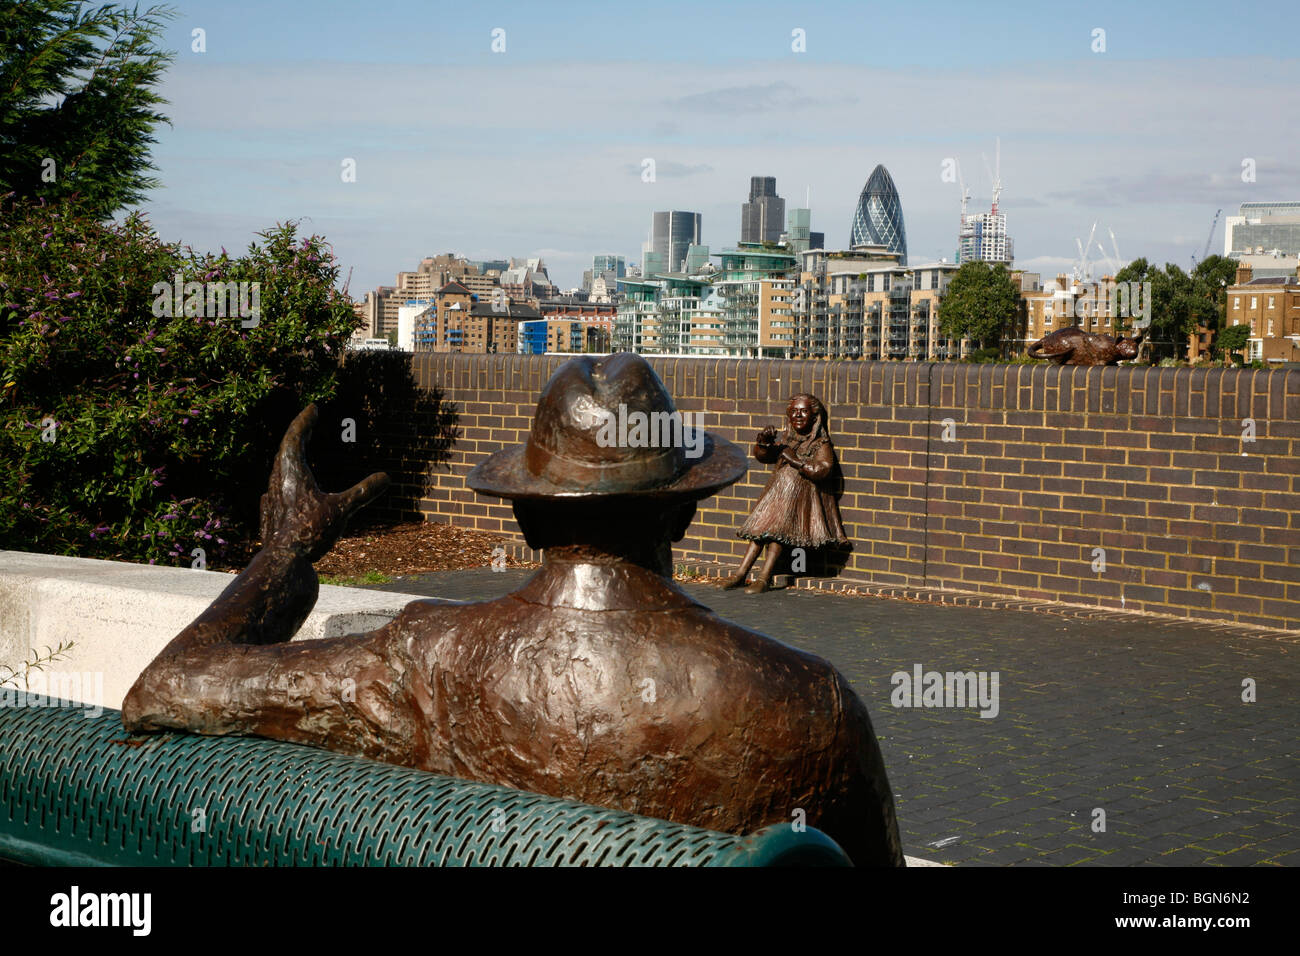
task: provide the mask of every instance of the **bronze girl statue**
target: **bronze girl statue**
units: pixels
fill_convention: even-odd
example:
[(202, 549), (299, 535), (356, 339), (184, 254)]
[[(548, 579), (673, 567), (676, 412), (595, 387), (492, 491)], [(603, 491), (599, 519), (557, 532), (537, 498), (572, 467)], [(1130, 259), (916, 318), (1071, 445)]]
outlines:
[(809, 393), (794, 395), (787, 406), (787, 425), (778, 442), (777, 430), (769, 425), (760, 432), (750, 452), (761, 463), (775, 463), (775, 467), (748, 520), (737, 534), (751, 541), (737, 574), (726, 582), (725, 588), (741, 588), (765, 543), (768, 547), (768, 555), (755, 581), (746, 588), (747, 594), (768, 591), (773, 570), (785, 547), (812, 549), (832, 544), (847, 544), (837, 503), (836, 484), (840, 475), (834, 448), (827, 431), (828, 414), (822, 402)]

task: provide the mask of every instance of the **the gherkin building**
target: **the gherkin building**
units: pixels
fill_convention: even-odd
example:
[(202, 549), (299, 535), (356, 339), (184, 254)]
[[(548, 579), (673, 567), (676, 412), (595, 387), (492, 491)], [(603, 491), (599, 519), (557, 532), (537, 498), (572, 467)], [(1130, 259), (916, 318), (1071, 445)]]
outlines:
[(877, 165), (868, 179), (860, 195), (852, 223), (850, 247), (865, 244), (885, 245), (889, 251), (900, 253), (900, 263), (905, 265), (907, 261), (906, 239), (901, 204), (893, 179), (883, 165)]

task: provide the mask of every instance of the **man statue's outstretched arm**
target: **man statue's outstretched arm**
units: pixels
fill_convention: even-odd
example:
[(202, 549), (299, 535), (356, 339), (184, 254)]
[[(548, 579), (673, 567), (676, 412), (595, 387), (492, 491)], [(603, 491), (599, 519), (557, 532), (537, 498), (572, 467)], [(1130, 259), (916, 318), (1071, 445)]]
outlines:
[(328, 734), (319, 717), (323, 710), (349, 720), (338, 704), (353, 702), (374, 690), (387, 697), (393, 673), (386, 654), (388, 627), (365, 635), (287, 644), (313, 608), (320, 588), (312, 563), (324, 556), (342, 531), (349, 516), (378, 495), (388, 485), (387, 475), (375, 474), (342, 493), (328, 495), (319, 489), (306, 462), (305, 449), (318, 414), (313, 404), (296, 417), (281, 444), (261, 508), (262, 549), (219, 597), (159, 653), (137, 680), (123, 703), (123, 722), (128, 730), (185, 729), (207, 733), (251, 733), (313, 742)]

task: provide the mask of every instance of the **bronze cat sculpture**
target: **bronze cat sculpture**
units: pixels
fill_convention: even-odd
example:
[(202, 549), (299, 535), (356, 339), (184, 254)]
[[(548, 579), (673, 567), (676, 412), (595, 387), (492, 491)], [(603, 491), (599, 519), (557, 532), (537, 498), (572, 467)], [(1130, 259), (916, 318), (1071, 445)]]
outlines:
[(1135, 359), (1145, 330), (1139, 331), (1133, 338), (1115, 337), (1108, 334), (1087, 332), (1077, 326), (1055, 330), (1028, 347), (1028, 355), (1033, 358), (1045, 358), (1057, 365), (1076, 365), (1081, 366), (1114, 365), (1122, 360)]

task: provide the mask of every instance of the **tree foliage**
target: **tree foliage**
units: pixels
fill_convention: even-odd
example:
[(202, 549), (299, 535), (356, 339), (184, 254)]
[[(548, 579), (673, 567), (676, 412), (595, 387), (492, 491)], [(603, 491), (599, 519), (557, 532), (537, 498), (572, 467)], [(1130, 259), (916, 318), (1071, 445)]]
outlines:
[(1231, 355), (1246, 346), (1250, 333), (1250, 326), (1245, 324), (1223, 327), (1215, 337), (1213, 344), (1214, 352), (1222, 354)]
[(1237, 264), (1232, 258), (1216, 255), (1207, 257), (1188, 274), (1175, 264), (1167, 263), (1162, 271), (1142, 257), (1120, 269), (1115, 278), (1121, 282), (1150, 282), (1152, 293), (1151, 326), (1148, 336), (1156, 356), (1181, 357), (1185, 351), (1188, 337), (1199, 325), (1215, 331), (1222, 326), (1226, 300), (1226, 289), (1234, 281)]
[[(268, 229), (243, 257), (199, 253), (160, 241), (138, 214), (116, 225), (64, 206), (0, 201), (0, 461), (0, 548), (189, 565), (192, 548), (203, 547), (209, 564), (241, 560), (257, 531), (257, 507), (280, 434), (298, 410), (333, 395), (342, 348), (358, 322), (350, 302), (334, 286), (340, 271), (320, 237), (298, 238), (292, 223)], [(182, 282), (259, 282), (261, 311), (254, 326), (204, 310), (197, 314), (159, 315), (157, 283), (174, 284), (178, 272)]]
[(153, 44), (173, 12), (167, 7), (129, 8), (116, 4), (93, 5), (73, 0), (0, 0), (0, 193), (57, 201), (74, 196), (88, 214), (107, 219), (116, 210), (139, 202), (158, 181), (150, 177), (149, 151), (155, 127), (167, 119), (156, 109), (165, 102), (154, 89), (171, 57)]
[(1018, 306), (1018, 293), (1007, 269), (1001, 263), (994, 266), (982, 261), (966, 262), (959, 268), (940, 302), (938, 315), (941, 332), (950, 338), (959, 340), (965, 338), (987, 347), (999, 340), (1004, 329), (1014, 319)]

